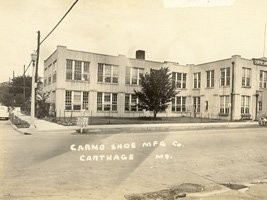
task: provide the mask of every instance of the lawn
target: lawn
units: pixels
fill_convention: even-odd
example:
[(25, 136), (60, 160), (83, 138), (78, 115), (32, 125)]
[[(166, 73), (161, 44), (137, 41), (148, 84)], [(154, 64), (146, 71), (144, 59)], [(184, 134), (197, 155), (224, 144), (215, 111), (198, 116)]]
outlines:
[[(144, 118), (144, 117), (133, 118), (129, 118), (109, 117), (88, 117), (88, 124), (96, 125), (113, 124), (147, 124), (168, 123), (202, 123), (219, 122), (223, 122), (226, 120), (216, 119), (203, 118), (193, 117), (159, 117), (155, 119), (153, 118), (148, 117)], [(56, 122), (56, 123), (64, 125), (76, 125), (77, 119), (78, 118), (72, 117), (73, 118), (65, 117), (67, 118), (47, 119), (50, 121)]]

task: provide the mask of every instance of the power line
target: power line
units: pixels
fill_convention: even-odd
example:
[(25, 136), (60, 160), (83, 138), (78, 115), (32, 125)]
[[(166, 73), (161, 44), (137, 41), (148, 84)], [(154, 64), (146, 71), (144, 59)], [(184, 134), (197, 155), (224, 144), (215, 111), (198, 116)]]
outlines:
[[(41, 45), (52, 33), (58, 26), (63, 20), (72, 9), (78, 1), (79, 0), (76, 0), (64, 15), (59, 21), (56, 25), (46, 36), (40, 43), (39, 45)], [(32, 60), (31, 60), (26, 69), (24, 72), (24, 74), (25, 74), (30, 66), (31, 66)], [(36, 54), (37, 50), (35, 50), (35, 52)]]
[(40, 43), (40, 45), (48, 38), (57, 27), (62, 21), (66, 16), (72, 9), (74, 6), (78, 1), (79, 0), (76, 0), (69, 9), (60, 20), (56, 25), (47, 35)]

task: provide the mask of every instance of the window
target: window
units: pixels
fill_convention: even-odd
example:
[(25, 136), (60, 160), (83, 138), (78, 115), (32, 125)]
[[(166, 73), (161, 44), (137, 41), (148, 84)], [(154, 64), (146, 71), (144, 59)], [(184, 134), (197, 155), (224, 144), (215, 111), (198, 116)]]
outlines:
[(52, 84), (51, 83), (52, 79), (51, 81), (52, 77), (50, 75), (48, 78), (48, 84)]
[(48, 85), (47, 84), (47, 79), (45, 77), (44, 82), (44, 86)]
[(52, 80), (53, 78), (53, 82), (56, 82), (56, 72), (54, 72), (53, 76)]
[(267, 71), (260, 71), (260, 80), (259, 87), (262, 88), (267, 88)]
[(185, 112), (186, 110), (186, 97), (178, 96), (177, 96), (173, 98), (172, 101), (172, 111), (175, 112)]
[(186, 73), (182, 73), (172, 72), (172, 81), (173, 85), (177, 88), (186, 88), (186, 78), (187, 74)]
[(65, 110), (72, 110), (72, 91), (66, 91), (65, 96)]
[(201, 100), (200, 102), (200, 97), (193, 97), (193, 101), (194, 111), (195, 113), (199, 113), (200, 111), (200, 104)]
[(97, 95), (97, 110), (100, 111), (117, 111), (117, 94), (115, 93), (104, 93), (98, 92)]
[(81, 110), (81, 92), (74, 91), (73, 94), (73, 110)]
[(73, 91), (66, 91), (65, 94), (65, 110), (80, 110), (84, 109), (88, 110), (88, 104), (89, 92)]
[(52, 73), (52, 81), (53, 83), (56, 82), (56, 74), (57, 66), (56, 65), (57, 61), (55, 61), (53, 62)]
[(262, 111), (262, 101), (259, 101), (258, 104), (258, 110), (261, 111)]
[(205, 100), (205, 111), (208, 111), (209, 107), (208, 105), (209, 105), (207, 100), (206, 102)]
[(66, 79), (68, 80), (72, 80), (72, 60), (67, 60), (66, 73)]
[(248, 96), (242, 95), (241, 98), (241, 114), (249, 114), (250, 112), (249, 113), (250, 101), (250, 96)]
[(199, 71), (198, 73), (194, 73), (193, 76), (194, 83), (193, 84), (194, 88), (200, 88), (201, 86), (201, 74)]
[(207, 74), (207, 87), (210, 88), (214, 87), (214, 70), (211, 70), (206, 72)]
[(222, 68), (221, 71), (221, 86), (230, 86), (230, 67), (226, 68)]
[(251, 85), (251, 69), (249, 68), (242, 68), (242, 86), (245, 87), (250, 87)]
[(138, 98), (137, 99), (136, 95), (132, 94), (125, 94), (125, 111), (141, 111), (143, 110), (139, 107), (138, 106), (137, 104), (139, 103)]
[(126, 71), (125, 82), (126, 84), (139, 85), (140, 85), (140, 81), (141, 77), (144, 73), (144, 69), (143, 68), (127, 67), (126, 66)]
[(118, 66), (114, 65), (111, 65), (99, 63), (98, 66), (98, 82), (107, 83), (118, 83), (118, 74), (119, 70)]
[(81, 61), (75, 61), (74, 76), (74, 80), (81, 80), (82, 70), (82, 65), (81, 67), (82, 63)]
[(223, 114), (229, 114), (229, 107), (230, 99), (229, 95), (223, 95), (221, 96), (220, 97), (220, 112), (218, 113)]
[(88, 104), (89, 92), (83, 92), (83, 98), (82, 105), (82, 109), (88, 110)]
[(89, 81), (89, 67), (90, 63), (88, 62), (83, 62), (84, 66), (83, 67), (82, 80), (85, 81)]
[(69, 80), (76, 80), (85, 81), (89, 81), (89, 67), (90, 63), (88, 62), (73, 60), (71, 60), (67, 59), (66, 68), (66, 79)]

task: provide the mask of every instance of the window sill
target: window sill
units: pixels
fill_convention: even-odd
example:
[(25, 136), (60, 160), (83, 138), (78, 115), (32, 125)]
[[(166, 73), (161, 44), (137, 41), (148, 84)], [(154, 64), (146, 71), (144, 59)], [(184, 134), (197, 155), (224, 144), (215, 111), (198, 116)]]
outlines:
[(214, 87), (207, 87), (204, 89), (214, 89)]
[(252, 87), (250, 86), (242, 86), (242, 88), (245, 88), (250, 89)]
[(97, 82), (97, 84), (101, 84), (110, 85), (118, 85), (120, 83), (116, 83), (102, 82)]
[(128, 113), (143, 113), (143, 111), (126, 111), (126, 110), (123, 112)]
[(223, 117), (229, 116), (229, 113), (220, 113), (217, 115), (221, 116), (225, 116)]
[(241, 114), (241, 117), (251, 117), (251, 114)]
[(194, 88), (191, 90), (200, 90), (202, 88)]
[(97, 110), (97, 113), (118, 113), (118, 111), (101, 111)]
[(227, 86), (220, 86), (220, 88), (230, 88), (230, 85), (225, 85)]
[(66, 82), (75, 82), (86, 83), (90, 83), (90, 81), (88, 80), (72, 80), (66, 79)]
[(140, 85), (134, 84), (124, 84), (127, 86), (136, 86), (134, 87), (138, 86), (138, 87), (142, 85), (138, 84)]
[(90, 110), (63, 110), (66, 112), (85, 112)]

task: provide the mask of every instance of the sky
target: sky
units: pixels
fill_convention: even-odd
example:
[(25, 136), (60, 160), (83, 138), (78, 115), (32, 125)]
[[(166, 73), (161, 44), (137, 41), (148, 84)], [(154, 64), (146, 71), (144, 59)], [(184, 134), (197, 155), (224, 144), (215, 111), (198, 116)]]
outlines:
[[(265, 23), (267, 22), (267, 0), (261, 0), (133, 0), (79, 0), (72, 10), (53, 33), (42, 43), (40, 51), (39, 76), (43, 76), (43, 62), (56, 48), (58, 44), (71, 49), (113, 55), (123, 54), (129, 57), (135, 57), (135, 51), (140, 49), (146, 51), (146, 59), (158, 61), (171, 61), (183, 64), (198, 64), (228, 58), (234, 55), (240, 55), (247, 59), (263, 57)], [(71, 0), (0, 0), (0, 70), (0, 82), (8, 81), (13, 75), (13, 69), (16, 77), (23, 74), (23, 65), (29, 66), (31, 52), (37, 49), (37, 31), (41, 31), (41, 40), (46, 36), (75, 1)], [(31, 75), (31, 67), (26, 74)]]

